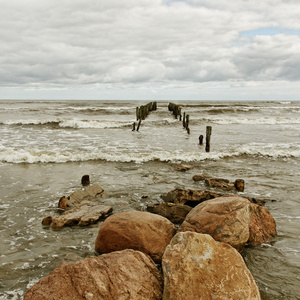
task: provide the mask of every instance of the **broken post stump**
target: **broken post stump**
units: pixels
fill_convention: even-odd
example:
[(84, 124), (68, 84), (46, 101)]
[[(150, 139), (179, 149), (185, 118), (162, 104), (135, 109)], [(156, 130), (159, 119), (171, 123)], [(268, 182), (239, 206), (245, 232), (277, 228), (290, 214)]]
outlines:
[(199, 145), (202, 145), (203, 143), (203, 135), (200, 135), (199, 138)]
[(206, 149), (205, 147), (206, 152), (210, 152), (210, 138), (212, 130), (212, 127), (210, 126), (206, 126)]

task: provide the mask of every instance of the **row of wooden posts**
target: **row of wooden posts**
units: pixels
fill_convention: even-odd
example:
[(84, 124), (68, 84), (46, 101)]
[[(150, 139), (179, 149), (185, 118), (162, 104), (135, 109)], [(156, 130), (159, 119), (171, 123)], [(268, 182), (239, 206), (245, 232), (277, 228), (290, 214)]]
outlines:
[[(183, 122), (183, 128), (185, 128), (186, 129), (188, 134), (190, 134), (189, 124), (190, 118), (189, 120), (189, 115), (184, 112), (182, 117), (181, 110), (181, 106), (170, 102), (168, 106), (168, 110), (172, 112), (176, 119), (177, 119), (179, 115), (179, 120)], [(210, 139), (212, 131), (212, 127), (210, 126), (206, 126), (206, 146), (205, 148), (206, 152), (210, 152)], [(199, 138), (199, 144), (202, 145), (203, 143), (203, 135), (200, 135)]]
[[(136, 119), (138, 122), (137, 129), (136, 129), (138, 132), (141, 124), (141, 121), (146, 119), (150, 112), (157, 109), (157, 102), (149, 102), (148, 104), (140, 106), (141, 107), (136, 107)], [(135, 131), (136, 125), (136, 124), (134, 121), (132, 131)]]
[[(136, 118), (138, 122), (137, 128), (136, 130), (139, 131), (139, 128), (142, 120), (143, 120), (147, 117), (150, 112), (157, 109), (157, 102), (151, 102), (147, 104), (139, 107), (136, 107)], [(189, 115), (184, 112), (182, 117), (181, 110), (181, 106), (170, 102), (168, 106), (168, 110), (172, 112), (177, 120), (179, 115), (179, 121), (182, 121), (183, 125), (183, 129), (184, 127), (186, 129), (188, 134), (190, 134), (189, 124), (190, 118), (189, 120)], [(206, 152), (210, 152), (210, 139), (212, 132), (212, 127), (210, 126), (206, 126), (206, 143), (205, 150)], [(199, 144), (202, 145), (203, 143), (203, 135), (199, 135)], [(134, 121), (132, 131), (135, 131), (136, 126), (136, 124)]]

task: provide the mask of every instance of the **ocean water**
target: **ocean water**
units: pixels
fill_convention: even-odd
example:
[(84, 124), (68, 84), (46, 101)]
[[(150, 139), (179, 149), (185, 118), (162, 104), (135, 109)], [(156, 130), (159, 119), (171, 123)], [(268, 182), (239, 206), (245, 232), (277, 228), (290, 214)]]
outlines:
[[(175, 119), (167, 109), (168, 102), (158, 101), (158, 110), (154, 111), (142, 122), (139, 132), (132, 130), (136, 107), (148, 103), (140, 101), (0, 101), (0, 220), (0, 299), (22, 299), (27, 289), (58, 266), (67, 256), (75, 254), (83, 258), (94, 254), (94, 244), (101, 222), (85, 228), (70, 227), (54, 230), (42, 226), (41, 222), (44, 217), (58, 214), (57, 204), (60, 197), (81, 188), (81, 176), (89, 173), (92, 183), (97, 183), (111, 195), (102, 202), (114, 206), (114, 212), (136, 209), (145, 210), (147, 204), (161, 201), (160, 195), (175, 188), (205, 189), (203, 182), (193, 182), (192, 177), (197, 174), (234, 180), (240, 178), (245, 179), (245, 191), (237, 194), (266, 199), (266, 205), (277, 223), (278, 237), (273, 243), (245, 249), (242, 254), (258, 285), (263, 299), (300, 299), (300, 102), (234, 102), (190, 101), (174, 102), (182, 105), (182, 111), (190, 115), (190, 135), (184, 130), (180, 121)], [(198, 145), (199, 134), (205, 135), (205, 126), (212, 126), (211, 148), (209, 153), (205, 152), (205, 145)], [(193, 169), (183, 173), (174, 171), (174, 167), (183, 162), (193, 165)]]

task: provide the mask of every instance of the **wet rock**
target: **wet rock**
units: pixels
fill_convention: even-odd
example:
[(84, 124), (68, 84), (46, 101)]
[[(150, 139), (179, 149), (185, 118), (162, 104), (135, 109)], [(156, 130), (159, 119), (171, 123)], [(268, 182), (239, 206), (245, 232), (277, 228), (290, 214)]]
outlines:
[(90, 186), (83, 190), (77, 190), (72, 193), (68, 196), (66, 200), (68, 208), (69, 207), (73, 207), (78, 204), (85, 200), (91, 200), (96, 198), (100, 198), (106, 196), (106, 195), (103, 189), (97, 184), (92, 184), (94, 185)]
[(194, 175), (192, 179), (195, 181), (202, 181), (206, 179), (207, 178), (203, 175)]
[(72, 226), (76, 225), (81, 226), (85, 226), (93, 224), (102, 219), (112, 212), (113, 208), (111, 206), (99, 205), (98, 203), (87, 201), (82, 201), (81, 204), (67, 211), (56, 217), (52, 217), (52, 221), (50, 225), (53, 229), (58, 229), (64, 226)]
[(89, 175), (83, 175), (81, 179), (81, 184), (84, 186), (86, 186), (90, 184), (90, 179)]
[(218, 193), (206, 190), (176, 189), (172, 191), (165, 194), (161, 195), (161, 197), (165, 202), (169, 202), (188, 205), (192, 207), (194, 207), (204, 201), (218, 197), (222, 196), (223, 194), (222, 193)]
[(164, 287), (163, 300), (201, 299), (206, 300), (206, 299), (259, 300), (260, 298), (259, 290), (252, 275), (246, 266), (242, 257), (234, 248), (227, 244), (214, 241), (209, 235), (192, 232), (180, 232), (175, 235), (167, 247), (163, 257), (162, 264), (164, 280)]
[[(192, 207), (194, 207), (204, 201), (212, 199), (219, 197), (230, 197), (235, 196), (235, 194), (231, 194), (209, 191), (211, 190), (204, 190), (200, 189), (196, 190), (186, 189), (176, 189), (161, 195), (161, 197), (165, 202), (178, 203), (188, 205)], [(263, 205), (268, 201), (275, 201), (277, 200), (259, 199), (251, 197), (244, 196), (242, 197), (247, 199), (252, 203)]]
[(64, 195), (63, 197), (61, 197), (58, 204), (58, 208), (62, 209), (66, 209), (67, 207), (67, 199)]
[(169, 203), (161, 203), (151, 204), (147, 205), (147, 210), (148, 212), (158, 214), (168, 219), (173, 223), (176, 224), (181, 224), (184, 220), (186, 216), (190, 211), (192, 209), (190, 206), (179, 204), (172, 203), (168, 202)]
[(49, 226), (52, 222), (52, 217), (50, 216), (46, 217), (42, 220), (42, 225), (47, 226)]
[(235, 190), (235, 188), (234, 184), (229, 182), (230, 181), (226, 179), (216, 178), (211, 178), (209, 179), (205, 179), (205, 184), (210, 187), (221, 189), (227, 191)]
[(180, 165), (175, 167), (174, 170), (177, 171), (185, 172), (189, 170), (194, 168), (194, 166), (186, 164), (182, 164)]
[(156, 262), (160, 262), (164, 251), (173, 236), (176, 232), (175, 226), (167, 219), (161, 216), (147, 212), (135, 211), (128, 211), (115, 214), (106, 219), (101, 226), (95, 242), (95, 250), (100, 253), (106, 253), (126, 249), (133, 249), (141, 251), (147, 254)]
[(236, 190), (240, 192), (243, 192), (244, 190), (244, 186), (245, 184), (243, 179), (237, 179), (236, 181), (235, 179), (234, 185)]
[(250, 232), (248, 243), (253, 246), (257, 246), (263, 243), (269, 242), (273, 240), (277, 235), (276, 227), (276, 223), (273, 217), (270, 213), (266, 207), (257, 205), (258, 204), (251, 204), (252, 208), (253, 208), (253, 212), (249, 228)]
[(29, 289), (24, 296), (24, 300), (60, 299), (69, 300), (94, 299), (130, 299), (145, 300), (143, 299), (156, 300), (161, 299), (162, 291), (162, 282), (161, 277), (153, 261), (146, 254), (133, 250), (126, 250), (102, 255), (98, 257), (90, 257), (77, 262), (63, 265), (56, 269)]
[(253, 210), (250, 201), (244, 198), (237, 196), (230, 197), (221, 197), (206, 201), (200, 204), (190, 211), (185, 220), (180, 227), (178, 231), (189, 231), (207, 234), (211, 235), (215, 240), (227, 243), (239, 250), (241, 250), (248, 240), (249, 238), (249, 226)]

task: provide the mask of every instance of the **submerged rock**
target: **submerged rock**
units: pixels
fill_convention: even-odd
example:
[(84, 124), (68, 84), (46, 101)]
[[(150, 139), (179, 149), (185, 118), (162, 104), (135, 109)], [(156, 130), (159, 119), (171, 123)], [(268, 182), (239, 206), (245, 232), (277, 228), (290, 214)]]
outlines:
[(205, 179), (205, 183), (207, 186), (216, 188), (221, 189), (227, 191), (235, 190), (235, 188), (234, 184), (229, 182), (229, 180), (218, 178), (208, 178), (210, 179)]
[(234, 248), (227, 244), (214, 241), (209, 235), (192, 232), (180, 232), (175, 235), (167, 247), (163, 257), (162, 264), (164, 280), (164, 287), (163, 300), (202, 299), (216, 299), (221, 300), (225, 299), (240, 300), (261, 300), (259, 290), (252, 275), (246, 266), (242, 257)]
[(221, 197), (206, 201), (193, 208), (180, 227), (178, 231), (189, 231), (207, 234), (211, 235), (215, 240), (227, 243), (239, 250), (245, 245), (249, 238), (249, 227), (253, 209), (249, 200), (238, 196), (234, 196), (230, 197)]
[[(87, 201), (83, 201), (81, 204), (63, 213), (59, 216), (55, 217), (51, 217), (51, 223), (48, 216), (42, 221), (43, 225), (50, 225), (53, 229), (58, 229), (64, 226), (71, 226), (75, 225), (82, 226), (86, 226), (95, 223), (99, 220), (102, 219), (112, 212), (113, 208), (111, 206), (99, 205), (98, 203)], [(48, 224), (45, 224), (46, 220), (48, 220)]]
[(194, 166), (186, 164), (180, 164), (180, 165), (175, 167), (174, 170), (177, 171), (185, 172), (194, 168)]
[(260, 206), (256, 204), (251, 204), (252, 208), (253, 208), (253, 212), (249, 228), (250, 232), (248, 243), (253, 246), (257, 246), (263, 243), (272, 241), (277, 235), (276, 227), (276, 223), (273, 217), (270, 213), (266, 207)]
[(102, 255), (98, 257), (90, 257), (74, 263), (65, 264), (51, 272), (47, 277), (43, 278), (26, 292), (23, 300), (62, 299), (66, 300), (97, 299), (131, 299), (142, 300), (147, 299), (152, 300), (157, 300), (161, 299), (162, 291), (162, 279), (154, 263), (148, 256), (141, 252), (132, 250), (121, 251)]
[(190, 206), (179, 204), (171, 203), (167, 202), (169, 203), (161, 203), (151, 204), (147, 205), (147, 211), (153, 213), (158, 214), (170, 220), (172, 223), (177, 224), (181, 224), (184, 220), (186, 216), (190, 211), (192, 209)]
[(126, 249), (133, 249), (141, 251), (147, 254), (156, 262), (160, 262), (166, 247), (176, 232), (175, 226), (167, 219), (161, 216), (147, 212), (135, 211), (128, 211), (126, 212), (118, 213), (111, 216), (104, 221), (99, 230), (99, 232), (95, 242), (95, 250), (100, 253), (106, 253)]

